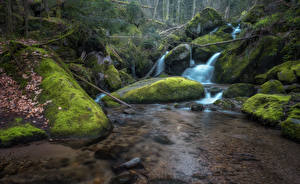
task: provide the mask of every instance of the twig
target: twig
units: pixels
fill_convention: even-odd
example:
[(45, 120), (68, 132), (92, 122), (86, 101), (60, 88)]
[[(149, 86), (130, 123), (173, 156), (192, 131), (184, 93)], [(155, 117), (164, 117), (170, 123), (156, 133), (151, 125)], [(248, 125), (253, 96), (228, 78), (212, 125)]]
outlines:
[(113, 96), (109, 93), (103, 90), (91, 83), (86, 80), (80, 76), (74, 73), (73, 74), (74, 76), (78, 78), (92, 87), (96, 89), (102, 93), (103, 93), (107, 95), (113, 99), (117, 102), (122, 104), (128, 107), (132, 108), (132, 106), (121, 100)]

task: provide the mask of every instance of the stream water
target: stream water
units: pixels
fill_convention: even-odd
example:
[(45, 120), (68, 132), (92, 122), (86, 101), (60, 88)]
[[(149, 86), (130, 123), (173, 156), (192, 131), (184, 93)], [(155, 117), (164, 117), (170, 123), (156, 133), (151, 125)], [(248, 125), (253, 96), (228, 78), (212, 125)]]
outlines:
[[(0, 183), (6, 184), (19, 183), (57, 183), (75, 183), (108, 184), (111, 178), (119, 174), (112, 171), (113, 167), (137, 157), (141, 159), (142, 166), (130, 169), (130, 173), (134, 174), (137, 178), (134, 184), (195, 184), (210, 183), (214, 184), (225, 183), (251, 184), (255, 183), (260, 184), (298, 184), (300, 180), (300, 146), (296, 143), (281, 137), (279, 130), (265, 128), (252, 121), (246, 119), (244, 115), (231, 112), (193, 112), (188, 110), (176, 109), (174, 104), (154, 105), (135, 105), (135, 110), (123, 109), (108, 109), (108, 116), (114, 125), (114, 130), (106, 139), (101, 142), (79, 148), (72, 148), (56, 142), (43, 141), (8, 149), (1, 149), (0, 154)], [(77, 145), (75, 141), (72, 145)]]

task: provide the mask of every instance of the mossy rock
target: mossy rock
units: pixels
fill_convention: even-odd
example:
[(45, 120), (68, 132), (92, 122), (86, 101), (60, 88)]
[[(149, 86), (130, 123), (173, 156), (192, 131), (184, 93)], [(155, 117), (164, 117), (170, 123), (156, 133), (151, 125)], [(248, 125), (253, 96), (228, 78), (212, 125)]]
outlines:
[(193, 18), (192, 20), (188, 22), (185, 30), (186, 34), (190, 37), (193, 38), (204, 35), (210, 32), (215, 29), (215, 28), (224, 24), (225, 23), (222, 17), (215, 9), (211, 8), (206, 8), (203, 10), (194, 17)]
[(260, 88), (259, 93), (270, 94), (276, 94), (285, 93), (284, 87), (280, 81), (276, 80), (271, 80), (267, 82), (262, 85), (261, 86), (261, 90)]
[(261, 84), (269, 80), (274, 79), (280, 80), (281, 82), (285, 84), (290, 84), (299, 81), (300, 75), (300, 60), (296, 60), (298, 61), (288, 61), (272, 68), (268, 71), (266, 73), (255, 76), (255, 82)]
[(242, 21), (244, 22), (248, 22), (252, 24), (256, 23), (259, 19), (260, 18), (264, 16), (265, 14), (264, 9), (265, 9), (263, 5), (255, 5), (257, 6), (253, 6), (246, 14), (246, 15), (243, 16)]
[(253, 96), (256, 92), (257, 91), (254, 85), (245, 83), (237, 83), (232, 85), (227, 89), (224, 92), (223, 96), (226, 98), (243, 97), (249, 97)]
[(245, 97), (238, 97), (234, 98), (224, 98), (220, 99), (215, 102), (214, 101), (214, 105), (218, 107), (223, 110), (226, 110), (239, 111), (240, 113), (243, 103), (249, 98)]
[[(187, 100), (198, 99), (204, 96), (204, 87), (200, 83), (186, 79), (182, 77), (170, 77), (166, 78), (154, 78), (140, 81), (119, 90), (111, 94), (119, 98), (124, 101), (128, 103), (146, 104), (151, 103), (162, 103), (182, 101)], [(102, 99), (106, 105), (112, 105), (110, 104), (116, 105), (116, 103), (112, 103), (112, 99), (107, 96)]]
[(287, 105), (291, 98), (291, 96), (280, 95), (262, 94), (256, 94), (256, 95), (248, 99), (243, 105), (242, 111), (247, 114), (258, 120), (264, 124), (266, 125), (275, 126), (279, 124), (285, 118), (284, 107), (286, 105)]
[(282, 61), (280, 55), (281, 41), (279, 37), (271, 36), (265, 36), (256, 41), (243, 41), (240, 43), (234, 43), (228, 46), (228, 49), (226, 49), (216, 63), (215, 66), (214, 78), (216, 82), (223, 83), (238, 83), (236, 82), (253, 83), (255, 80), (255, 76), (267, 72), (271, 68), (281, 63)]
[(290, 110), (288, 114), (288, 119), (281, 123), (281, 127), (282, 133), (283, 135), (289, 138), (297, 141), (300, 142), (300, 103), (295, 104)]
[(122, 82), (122, 86), (125, 86), (133, 83), (137, 81), (131, 76), (131, 75), (126, 72), (126, 68), (125, 70), (123, 69), (124, 70), (119, 70), (119, 74)]
[(111, 65), (105, 66), (104, 72), (103, 72), (105, 76), (104, 75), (106, 83), (109, 85), (109, 89), (113, 91), (117, 90), (117, 89), (121, 88), (122, 84), (122, 83), (119, 72), (118, 71), (114, 66), (115, 65), (109, 64)]
[(10, 127), (6, 129), (1, 129), (0, 132), (0, 147), (6, 147), (21, 143), (25, 143), (42, 139), (47, 137), (46, 132), (27, 123), (28, 124)]
[[(204, 47), (200, 47), (194, 46), (193, 48), (193, 52), (192, 56), (196, 63), (199, 62), (205, 62), (214, 54), (223, 50), (225, 46), (221, 46), (213, 45), (212, 46)], [(201, 45), (211, 43), (215, 43), (224, 41), (232, 39), (231, 34), (224, 33), (223, 35), (219, 34), (220, 35), (214, 34), (209, 34), (199, 37), (191, 42), (193, 43), (191, 44), (196, 44)]]
[(58, 137), (99, 137), (105, 134), (110, 127), (109, 122), (102, 110), (86, 93), (78, 84), (70, 74), (69, 74), (53, 60), (48, 58), (42, 60), (40, 64), (35, 70), (44, 78), (41, 85), (43, 91), (40, 97), (40, 102), (52, 101), (46, 108), (45, 112), (46, 116), (50, 121), (50, 132), (51, 136)]
[(184, 70), (190, 66), (191, 47), (187, 44), (182, 44), (176, 47), (167, 54), (165, 58), (165, 71), (167, 74), (174, 75), (181, 75), (184, 71)]

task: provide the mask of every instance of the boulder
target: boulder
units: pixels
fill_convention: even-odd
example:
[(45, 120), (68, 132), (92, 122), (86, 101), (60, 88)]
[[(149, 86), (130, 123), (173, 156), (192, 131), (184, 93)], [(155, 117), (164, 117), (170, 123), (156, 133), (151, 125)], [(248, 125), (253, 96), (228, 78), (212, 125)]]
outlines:
[(190, 22), (188, 22), (185, 30), (186, 34), (190, 37), (193, 38), (204, 35), (210, 32), (215, 29), (215, 28), (224, 24), (224, 21), (222, 17), (215, 9), (211, 8), (206, 8), (203, 10), (194, 17), (193, 18)]
[(285, 115), (284, 111), (285, 105), (287, 105), (291, 98), (291, 96), (280, 95), (262, 94), (256, 94), (256, 95), (248, 99), (243, 105), (242, 111), (245, 113), (258, 120), (263, 124), (267, 125), (274, 126), (278, 125), (285, 117)]
[(235, 83), (240, 82), (251, 83), (255, 82), (255, 76), (262, 73), (266, 72), (273, 67), (279, 64), (282, 62), (280, 54), (281, 41), (279, 37), (271, 36), (264, 36), (258, 40), (250, 42), (248, 39), (239, 43), (232, 43), (222, 54), (215, 66), (214, 78), (216, 82), (221, 83)]
[(262, 85), (261, 86), (261, 90), (260, 88), (259, 93), (270, 94), (276, 94), (285, 93), (284, 87), (280, 81), (276, 80), (271, 80), (267, 82)]
[(176, 47), (167, 54), (165, 58), (165, 71), (167, 74), (176, 75), (181, 75), (184, 71), (184, 70), (190, 66), (191, 47), (187, 44), (182, 44)]
[(282, 134), (287, 137), (297, 141), (300, 142), (300, 103), (298, 103), (292, 107), (288, 113), (288, 119), (281, 123), (281, 126)]
[[(135, 83), (121, 89), (111, 94), (119, 98), (124, 101), (130, 103), (142, 103), (140, 104), (149, 103), (155, 103), (174, 102), (186, 100), (198, 99), (204, 96), (204, 87), (199, 83), (195, 81), (189, 80), (182, 77), (170, 77), (166, 78), (156, 78), (144, 80)], [(102, 99), (104, 103), (108, 106), (118, 106), (118, 104), (113, 101), (110, 97), (107, 96)]]
[(248, 98), (246, 97), (238, 97), (234, 98), (223, 98), (219, 100), (215, 101), (213, 105), (217, 107), (217, 109), (225, 110), (236, 111), (240, 112), (242, 108), (242, 106)]
[(256, 92), (257, 91), (254, 85), (245, 83), (237, 83), (232, 85), (227, 89), (225, 90), (223, 96), (226, 98), (243, 97), (249, 97), (253, 96)]

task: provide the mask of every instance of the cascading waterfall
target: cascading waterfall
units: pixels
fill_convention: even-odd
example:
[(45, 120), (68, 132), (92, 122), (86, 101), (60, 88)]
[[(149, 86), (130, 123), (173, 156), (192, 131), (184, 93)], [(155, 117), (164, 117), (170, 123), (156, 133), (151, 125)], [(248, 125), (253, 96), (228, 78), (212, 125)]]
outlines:
[(168, 50), (158, 61), (158, 66), (157, 64), (156, 70), (155, 77), (159, 76), (164, 70), (165, 68), (165, 59), (166, 55), (170, 52)]
[(240, 23), (237, 27), (231, 26), (233, 25), (229, 23), (228, 26), (232, 27), (233, 28), (232, 37), (234, 39), (236, 39), (237, 34), (241, 33)]
[(96, 103), (100, 103), (102, 99), (103, 98), (107, 95), (102, 93), (98, 95), (95, 100)]

